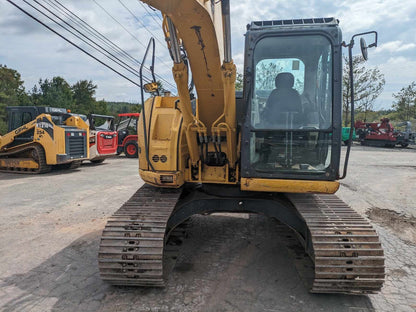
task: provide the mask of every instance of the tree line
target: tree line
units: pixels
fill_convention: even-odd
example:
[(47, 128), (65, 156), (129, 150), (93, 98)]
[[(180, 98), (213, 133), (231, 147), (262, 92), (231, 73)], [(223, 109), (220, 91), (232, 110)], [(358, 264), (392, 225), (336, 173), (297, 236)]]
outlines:
[[(374, 102), (384, 89), (385, 82), (384, 75), (377, 67), (369, 69), (365, 67), (365, 60), (360, 56), (353, 57), (354, 86), (355, 92), (355, 119), (367, 122), (377, 122), (382, 118), (386, 117), (395, 123), (399, 123), (405, 121), (416, 121), (416, 82), (412, 82), (407, 86), (401, 88), (397, 93), (393, 93), (392, 107), (388, 109), (374, 110)], [(350, 111), (348, 110), (350, 98), (350, 89), (348, 88), (349, 80), (349, 65), (345, 58), (343, 78), (343, 120), (345, 126), (349, 126), (349, 117)]]
[[(385, 81), (384, 75), (377, 67), (373, 68), (366, 68), (364, 59), (360, 56), (355, 56), (353, 59), (355, 114), (355, 120), (361, 120), (365, 122), (377, 122), (386, 117), (395, 123), (399, 123), (405, 121), (415, 121), (416, 117), (416, 82), (412, 82), (407, 86), (402, 88), (397, 93), (393, 93), (392, 107), (389, 109), (374, 110), (374, 105), (375, 101), (384, 89)], [(343, 80), (343, 118), (344, 126), (350, 126), (350, 108), (349, 67), (348, 59), (344, 57)]]
[(139, 105), (125, 102), (109, 102), (102, 100), (97, 100), (95, 97), (97, 86), (90, 80), (80, 80), (71, 86), (64, 78), (57, 76), (50, 79), (40, 79), (38, 83), (29, 91), (25, 90), (24, 83), (19, 72), (4, 65), (0, 65), (0, 134), (4, 134), (7, 132), (6, 109), (7, 106), (48, 106), (68, 109), (77, 114), (87, 114), (91, 113), (117, 116), (118, 113), (137, 112), (141, 109)]
[[(375, 101), (384, 89), (385, 81), (384, 75), (377, 67), (369, 69), (365, 67), (365, 62), (366, 62), (362, 56), (355, 56), (352, 61), (354, 80), (354, 95), (355, 111), (354, 111), (358, 118), (364, 121), (368, 121), (369, 113), (374, 111), (374, 105)], [(343, 100), (343, 117), (344, 125), (349, 127), (350, 119), (351, 96), (350, 91), (350, 74), (349, 76), (350, 68), (348, 58), (344, 57), (344, 62), (342, 86)]]
[[(95, 96), (97, 87), (91, 80), (81, 80), (71, 85), (63, 78), (58, 76), (51, 79), (41, 79), (30, 91), (26, 91), (20, 74), (15, 70), (0, 64), (0, 133), (4, 134), (7, 130), (6, 121), (6, 106), (16, 106), (21, 105), (61, 107), (69, 109), (75, 113), (84, 114), (93, 113), (117, 116), (118, 113), (135, 112), (140, 110), (140, 105), (123, 102), (109, 102), (102, 100), (96, 100)], [(384, 74), (377, 68), (366, 68), (364, 59), (360, 56), (355, 56), (353, 60), (355, 99), (355, 111), (356, 119), (371, 122), (377, 121), (383, 117), (387, 117), (394, 121), (414, 121), (416, 117), (416, 82), (414, 81), (397, 92), (393, 94), (392, 108), (387, 110), (374, 110), (375, 101), (384, 89), (385, 81)], [(343, 71), (343, 120), (344, 126), (349, 126), (350, 115), (349, 62), (345, 59)], [(266, 84), (270, 79), (274, 84), (274, 78), (281, 69), (264, 67), (261, 72)], [(238, 72), (236, 82), (236, 90), (242, 90), (243, 84), (243, 75)]]

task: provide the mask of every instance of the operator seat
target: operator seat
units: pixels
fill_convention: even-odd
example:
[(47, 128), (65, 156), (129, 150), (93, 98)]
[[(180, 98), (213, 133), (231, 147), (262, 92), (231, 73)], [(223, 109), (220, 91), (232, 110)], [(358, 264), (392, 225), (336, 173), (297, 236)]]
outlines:
[(287, 126), (288, 116), (293, 116), (293, 123), (299, 126), (301, 122), (302, 108), (301, 99), (299, 93), (293, 88), (294, 84), (294, 78), (293, 74), (286, 72), (277, 74), (275, 81), (276, 88), (272, 91), (267, 100), (263, 114), (263, 120), (265, 121), (266, 127), (279, 128), (286, 128)]

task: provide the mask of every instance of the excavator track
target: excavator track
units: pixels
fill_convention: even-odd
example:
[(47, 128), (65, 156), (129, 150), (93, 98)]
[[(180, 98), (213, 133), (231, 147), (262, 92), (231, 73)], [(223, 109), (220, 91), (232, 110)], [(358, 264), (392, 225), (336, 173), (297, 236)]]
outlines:
[(168, 189), (158, 188), (145, 184), (116, 212), (110, 217), (103, 231), (99, 250), (98, 259), (100, 274), (102, 279), (114, 285), (148, 286), (155, 287), (164, 287), (163, 256), (167, 236), (165, 232), (168, 220), (181, 194), (181, 189)]
[(384, 255), (378, 235), (369, 222), (357, 213), (335, 195), (288, 194), (289, 198), (305, 221), (310, 231), (313, 251), (310, 255), (315, 265), (315, 277), (311, 292), (316, 293), (334, 293), (363, 294), (374, 293), (380, 290), (383, 284), (385, 275)]
[(46, 157), (45, 152), (42, 146), (35, 143), (24, 146), (16, 148), (9, 152), (0, 152), (0, 172), (8, 172), (28, 174), (33, 174), (46, 173), (51, 170), (51, 166), (46, 164)]
[[(385, 274), (383, 250), (377, 234), (369, 222), (334, 195), (286, 194), (308, 227), (309, 237), (303, 238), (310, 256), (315, 265), (315, 276), (311, 290), (314, 293), (334, 293), (363, 294), (374, 293), (380, 290), (383, 284)], [(172, 189), (158, 188), (145, 184), (109, 219), (103, 231), (98, 256), (100, 274), (102, 279), (114, 285), (120, 285), (161, 287), (165, 286), (164, 275), (164, 254), (168, 237), (167, 228), (168, 221), (175, 212), (175, 207), (182, 192), (182, 189)]]

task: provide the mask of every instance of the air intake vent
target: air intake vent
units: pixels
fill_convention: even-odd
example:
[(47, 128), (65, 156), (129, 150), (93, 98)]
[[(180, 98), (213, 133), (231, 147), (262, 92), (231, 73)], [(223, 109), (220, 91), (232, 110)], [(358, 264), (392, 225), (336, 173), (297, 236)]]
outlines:
[(78, 158), (86, 158), (87, 154), (87, 148), (86, 135), (85, 131), (84, 131), (68, 130), (70, 131), (66, 131), (66, 152), (67, 156), (71, 159)]
[(67, 154), (70, 158), (78, 158), (85, 157), (85, 151), (86, 147), (85, 140), (86, 142), (85, 137), (81, 136), (75, 137), (69, 137), (68, 147)]

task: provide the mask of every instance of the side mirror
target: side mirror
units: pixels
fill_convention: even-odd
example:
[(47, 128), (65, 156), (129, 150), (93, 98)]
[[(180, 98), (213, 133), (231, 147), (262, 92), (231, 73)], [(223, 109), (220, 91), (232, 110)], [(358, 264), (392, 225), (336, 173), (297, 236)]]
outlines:
[(362, 36), (360, 39), (360, 46), (362, 55), (365, 61), (366, 60), (367, 62), (368, 58), (368, 47), (364, 38)]
[(351, 115), (351, 125), (350, 130), (346, 155), (344, 162), (344, 168), (342, 176), (338, 178), (343, 180), (346, 176), (352, 139), (353, 136), (354, 114), (355, 107), (354, 106), (354, 86), (353, 63), (353, 59), (352, 50), (354, 46), (354, 38), (360, 36), (368, 35), (373, 34), (375, 39), (374, 42), (367, 46), (365, 39), (362, 36), (360, 39), (360, 44), (361, 52), (363, 57), (367, 62), (368, 56), (368, 48), (377, 47), (378, 35), (376, 31), (370, 31), (353, 35), (349, 44), (344, 43), (343, 41), (342, 46), (348, 48), (349, 68), (350, 99)]

